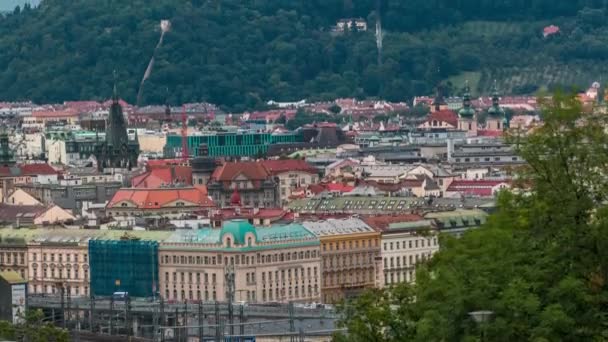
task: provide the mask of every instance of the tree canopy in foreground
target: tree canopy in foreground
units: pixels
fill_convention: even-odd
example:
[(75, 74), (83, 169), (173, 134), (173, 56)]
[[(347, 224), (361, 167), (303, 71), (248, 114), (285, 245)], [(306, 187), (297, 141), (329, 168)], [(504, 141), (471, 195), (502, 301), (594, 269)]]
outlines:
[[(428, 263), (418, 267), (416, 285), (403, 284), (386, 290), (374, 290), (341, 307), (344, 314), (342, 325), (348, 329), (348, 336), (340, 334), (335, 337), (335, 341), (474, 341), (480, 338), (482, 328), (487, 341), (598, 341), (608, 339), (608, 292), (606, 286), (608, 275), (608, 214), (607, 197), (608, 137), (606, 130), (606, 118), (599, 115), (581, 114), (581, 108), (574, 95), (557, 93), (551, 100), (543, 100), (544, 125), (519, 143), (520, 153), (530, 164), (520, 172), (520, 183), (532, 188), (519, 194), (503, 193), (499, 196), (499, 209), (482, 229), (470, 231), (460, 239), (441, 237), (441, 250)], [(494, 311), (492, 320), (480, 326), (474, 322), (469, 313), (478, 310)]]

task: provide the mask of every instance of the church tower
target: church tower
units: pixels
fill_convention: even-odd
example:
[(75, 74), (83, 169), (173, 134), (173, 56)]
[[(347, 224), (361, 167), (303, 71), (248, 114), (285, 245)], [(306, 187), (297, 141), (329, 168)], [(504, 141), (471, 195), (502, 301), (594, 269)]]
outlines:
[(506, 129), (507, 123), (506, 117), (504, 109), (500, 107), (499, 102), (499, 97), (497, 83), (495, 80), (493, 88), (492, 101), (492, 106), (488, 110), (486, 121), (486, 129), (494, 131), (500, 131)]
[(10, 148), (10, 144), (9, 143), (10, 137), (7, 131), (6, 126), (0, 130), (0, 166), (12, 166), (16, 163), (13, 152)]
[(107, 122), (106, 140), (97, 146), (96, 153), (98, 168), (101, 171), (106, 168), (113, 168), (130, 169), (136, 165), (140, 150), (136, 134), (134, 140), (129, 139), (127, 131), (127, 124), (117, 95), (116, 80), (115, 81), (112, 101)]
[(470, 89), (467, 81), (465, 85), (465, 92), (463, 98), (463, 107), (459, 110), (458, 115), (458, 129), (462, 131), (466, 131), (468, 136), (477, 136), (477, 122), (475, 109), (471, 105), (471, 100)]
[(436, 95), (431, 105), (431, 113), (442, 111), (448, 109), (447, 103), (444, 98), (443, 87), (441, 84), (439, 84), (436, 91)]

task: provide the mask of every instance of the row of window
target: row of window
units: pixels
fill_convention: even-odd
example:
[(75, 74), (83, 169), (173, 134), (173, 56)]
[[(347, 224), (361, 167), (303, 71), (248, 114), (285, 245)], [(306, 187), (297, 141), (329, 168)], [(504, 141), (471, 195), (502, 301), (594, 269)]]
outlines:
[(277, 270), (273, 272), (272, 271), (267, 272), (262, 272), (261, 276), (262, 282), (266, 282), (266, 278), (272, 285), (273, 279), (273, 274), (274, 272), (274, 280), (278, 282), (280, 278), (280, 281), (284, 283), (286, 279), (290, 281), (293, 279), (297, 282), (300, 278), (304, 281), (307, 277), (309, 281), (313, 278), (318, 279), (318, 267), (307, 267), (306, 274), (304, 267), (300, 268), (290, 269), (285, 270), (285, 269), (279, 271)]
[(397, 256), (397, 257), (384, 258), (384, 268), (393, 267), (401, 267), (401, 265), (408, 267), (413, 266), (421, 260), (425, 261), (426, 259), (431, 257), (431, 252), (426, 253), (406, 256), (405, 255), (401, 257)]
[[(488, 157), (486, 157), (482, 159), (484, 160), (482, 161), (489, 162), (490, 162), (492, 158)], [(479, 157), (475, 157), (474, 159), (473, 157), (473, 161), (477, 162), (481, 161)], [(514, 156), (516, 157), (511, 157), (511, 161), (518, 161), (518, 157)], [(493, 160), (496, 161), (501, 161), (501, 157), (494, 157)], [(464, 162), (470, 162), (471, 160), (471, 158), (464, 158)], [(455, 158), (455, 162), (461, 162), (461, 158)]]
[(23, 252), (0, 252), (0, 264), (14, 264), (25, 265), (25, 253)]
[(353, 285), (359, 285), (366, 282), (373, 282), (375, 277), (373, 268), (366, 270), (361, 270), (351, 271), (347, 273), (345, 272), (339, 272), (331, 273), (323, 277), (323, 285), (326, 286), (342, 285), (346, 286)]
[[(50, 258), (50, 262), (55, 262), (57, 257), (57, 261), (60, 262), (66, 261), (67, 262), (80, 262), (79, 257), (77, 253), (69, 254), (71, 253), (62, 254), (64, 253), (49, 253)], [(49, 261), (49, 258), (47, 257), (47, 253), (42, 253), (42, 261), (45, 262)], [(82, 258), (82, 262), (88, 263), (88, 254), (84, 253)], [(32, 261), (38, 261), (38, 257), (37, 253), (32, 253)]]
[[(373, 240), (369, 239), (367, 240), (354, 240), (348, 241), (348, 249), (359, 248), (369, 248), (373, 247), (378, 247), (379, 243), (377, 239)], [(334, 242), (327, 243), (323, 243), (323, 251), (333, 251), (335, 246), (335, 250), (341, 250), (339, 249), (346, 250), (347, 246), (346, 240), (341, 242), (332, 243)]]
[(83, 278), (80, 278), (80, 273), (78, 268), (73, 269), (69, 269), (65, 268), (65, 269), (52, 268), (50, 269), (45, 267), (38, 272), (38, 268), (33, 268), (32, 273), (32, 278), (36, 279), (41, 276), (44, 279), (72, 279), (77, 280), (82, 279), (88, 281), (89, 279), (89, 271), (86, 269), (82, 271)]
[[(317, 258), (317, 250), (308, 250), (308, 251), (276, 253), (274, 254), (263, 254), (258, 253), (255, 258), (249, 255), (240, 254), (229, 256), (224, 256), (224, 264), (243, 265), (250, 265), (277, 262), (282, 262), (296, 260), (307, 260), (313, 258)], [(186, 264), (211, 265), (222, 264), (222, 257), (219, 253), (217, 256), (203, 256), (167, 255), (161, 256), (161, 264), (179, 264), (188, 265)], [(249, 239), (248, 244), (251, 245), (251, 239)]]
[(367, 253), (367, 258), (364, 253), (359, 254), (343, 255), (337, 255), (323, 258), (323, 267), (343, 266), (355, 266), (374, 265), (374, 260), (373, 253)]
[(414, 272), (410, 270), (411, 271), (396, 272), (386, 273), (384, 277), (384, 281), (385, 285), (395, 284), (403, 282), (411, 282), (415, 280), (415, 274)]
[[(303, 286), (297, 286), (279, 289), (280, 288), (265, 290), (267, 289), (262, 289), (262, 301), (285, 300), (289, 299), (308, 298), (315, 296), (318, 296), (318, 285), (315, 284), (313, 288), (312, 284), (307, 287)], [(255, 291), (251, 291), (252, 295), (250, 301), (255, 301)], [(306, 289), (308, 290), (306, 293)]]
[(384, 251), (390, 250), (394, 250), (418, 248), (425, 248), (425, 246), (431, 247), (432, 246), (437, 246), (438, 242), (436, 237), (432, 238), (422, 238), (413, 240), (405, 241), (405, 240), (400, 243), (398, 242), (384, 242), (383, 247)]
[[(193, 275), (195, 276), (196, 283), (199, 284), (201, 283), (201, 273), (199, 272), (193, 273), (188, 271), (188, 283), (193, 284), (194, 280)], [(180, 279), (182, 284), (184, 284), (186, 279), (186, 272), (180, 272)], [(216, 284), (217, 277), (215, 273), (211, 273), (211, 278), (212, 284)], [(204, 283), (207, 284), (209, 283), (209, 273), (204, 273)], [(172, 272), (172, 279), (174, 283), (177, 283), (177, 272)], [(169, 272), (165, 272), (165, 280), (167, 284), (170, 281)]]
[[(61, 289), (54, 285), (30, 285), (30, 289), (31, 293), (59, 294)], [(77, 296), (89, 296), (89, 287), (87, 286), (82, 287), (76, 286), (69, 286), (69, 285), (65, 288), (66, 294)]]

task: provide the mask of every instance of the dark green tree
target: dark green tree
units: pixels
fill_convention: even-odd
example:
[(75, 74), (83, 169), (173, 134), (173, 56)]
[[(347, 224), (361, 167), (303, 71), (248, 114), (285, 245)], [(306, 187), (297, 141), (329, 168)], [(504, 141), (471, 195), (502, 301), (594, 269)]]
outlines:
[[(482, 328), (488, 341), (582, 341), (605, 340), (608, 332), (605, 318), (608, 313), (608, 210), (607, 204), (608, 134), (604, 129), (607, 120), (603, 115), (582, 114), (580, 103), (574, 95), (556, 93), (548, 100), (541, 100), (545, 124), (520, 141), (518, 152), (529, 163), (518, 172), (517, 193), (506, 192), (499, 194), (498, 212), (491, 216), (483, 228), (467, 232), (461, 239), (444, 236), (440, 238), (441, 250), (427, 263), (417, 267), (415, 285), (401, 285), (384, 290), (377, 290), (341, 306), (344, 317), (341, 324), (348, 329), (348, 335), (337, 336), (337, 340), (347, 337), (350, 341), (474, 341), (480, 336)], [(468, 314), (478, 310), (491, 310), (494, 318), (480, 328)]]

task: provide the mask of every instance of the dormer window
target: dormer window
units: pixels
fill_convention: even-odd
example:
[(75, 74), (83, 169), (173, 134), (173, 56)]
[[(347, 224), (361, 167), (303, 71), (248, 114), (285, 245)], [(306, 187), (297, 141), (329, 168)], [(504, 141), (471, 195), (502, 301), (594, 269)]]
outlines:
[(248, 237), (247, 241), (248, 247), (251, 247), (252, 245), (252, 238), (250, 237)]
[(226, 246), (227, 248), (231, 248), (232, 247), (232, 243), (231, 238), (226, 238)]

